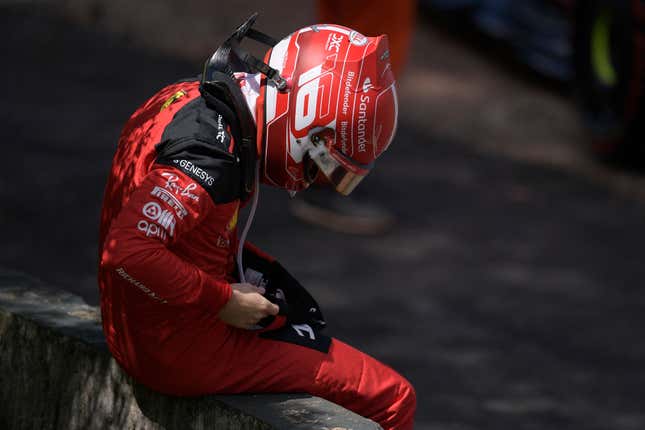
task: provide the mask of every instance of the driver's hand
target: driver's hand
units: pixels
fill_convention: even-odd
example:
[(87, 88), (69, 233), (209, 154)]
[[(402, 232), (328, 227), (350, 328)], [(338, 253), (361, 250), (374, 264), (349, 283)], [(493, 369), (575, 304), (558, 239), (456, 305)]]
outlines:
[(230, 325), (238, 328), (249, 329), (256, 325), (262, 319), (271, 315), (277, 315), (279, 311), (279, 307), (263, 297), (264, 292), (264, 288), (259, 288), (251, 284), (245, 283), (233, 283), (231, 286), (233, 291), (230, 299), (219, 312), (218, 316), (221, 320)]

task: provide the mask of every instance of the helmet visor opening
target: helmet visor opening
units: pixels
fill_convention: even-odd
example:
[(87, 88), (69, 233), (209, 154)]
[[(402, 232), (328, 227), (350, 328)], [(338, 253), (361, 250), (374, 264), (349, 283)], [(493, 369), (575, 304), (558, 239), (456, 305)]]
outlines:
[(346, 196), (350, 194), (358, 185), (365, 177), (367, 175), (359, 175), (343, 169), (344, 168), (338, 168), (333, 171), (331, 177), (326, 175), (328, 179), (333, 185), (336, 191)]
[(325, 142), (327, 139), (314, 135), (312, 138), (312, 145), (309, 151), (309, 157), (318, 167), (328, 180), (334, 187), (336, 191), (346, 196), (350, 194), (367, 175), (369, 173), (371, 166), (362, 166), (357, 164), (347, 157), (330, 147)]

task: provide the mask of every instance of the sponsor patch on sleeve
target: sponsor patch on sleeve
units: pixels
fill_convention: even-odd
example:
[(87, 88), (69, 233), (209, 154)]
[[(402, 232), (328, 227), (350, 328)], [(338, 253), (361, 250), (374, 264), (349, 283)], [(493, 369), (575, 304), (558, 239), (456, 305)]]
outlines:
[(183, 219), (187, 215), (187, 211), (181, 202), (171, 192), (164, 188), (157, 186), (156, 185), (150, 194), (155, 197), (164, 202), (172, 209), (179, 219)]

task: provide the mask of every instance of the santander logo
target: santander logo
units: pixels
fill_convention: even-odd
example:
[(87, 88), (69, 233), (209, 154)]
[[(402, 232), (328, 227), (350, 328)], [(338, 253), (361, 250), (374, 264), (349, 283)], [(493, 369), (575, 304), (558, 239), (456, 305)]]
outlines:
[(366, 93), (371, 87), (371, 81), (369, 77), (367, 77), (364, 81), (362, 87), (363, 92)]

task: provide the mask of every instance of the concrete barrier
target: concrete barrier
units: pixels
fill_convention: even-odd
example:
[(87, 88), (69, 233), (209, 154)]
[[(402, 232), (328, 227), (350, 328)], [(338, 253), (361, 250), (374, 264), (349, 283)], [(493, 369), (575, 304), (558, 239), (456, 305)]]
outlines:
[(303, 394), (222, 395), (193, 398), (181, 398), (161, 395), (135, 382), (123, 372), (109, 354), (101, 331), (99, 310), (87, 304), (78, 296), (48, 287), (38, 280), (17, 272), (0, 270), (0, 429), (116, 429), (228, 429), (365, 430), (381, 429), (378, 425), (326, 400)]

